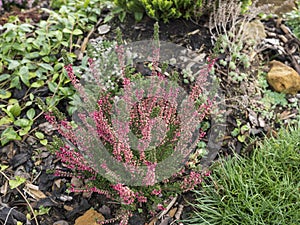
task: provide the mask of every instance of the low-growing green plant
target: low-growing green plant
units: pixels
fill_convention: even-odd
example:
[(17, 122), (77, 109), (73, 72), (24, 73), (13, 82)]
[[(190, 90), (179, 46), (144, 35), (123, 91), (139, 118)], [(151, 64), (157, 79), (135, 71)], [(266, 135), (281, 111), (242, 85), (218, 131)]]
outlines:
[[(153, 1), (149, 0), (114, 0), (114, 2), (118, 7), (115, 11), (115, 13), (119, 13), (119, 18), (123, 21), (125, 17), (127, 12), (133, 13), (136, 20), (138, 21), (142, 19), (144, 12), (150, 17), (157, 20), (162, 20), (167, 23), (170, 19), (183, 18), (188, 19), (193, 18), (197, 18), (202, 15), (204, 7), (209, 9), (212, 5), (218, 5), (220, 1), (209, 1), (197, 0), (193, 1), (189, 0), (157, 0)], [(240, 0), (241, 4), (242, 12), (245, 12), (252, 3), (252, 0)]]
[(216, 5), (210, 16), (209, 26), (214, 42), (214, 53), (221, 56), (220, 65), (227, 68), (229, 78), (236, 82), (240, 82), (247, 79), (247, 71), (251, 64), (250, 54), (257, 45), (258, 44), (256, 40), (252, 40), (247, 33), (248, 31), (246, 27), (250, 24), (264, 8), (251, 5), (251, 2), (246, 1), (242, 2), (235, 0), (231, 1), (221, 1), (217, 8)]
[(142, 19), (144, 13), (145, 13), (152, 18), (158, 20), (162, 19), (166, 23), (169, 19), (182, 17), (185, 18), (190, 18), (195, 10), (193, 9), (201, 8), (202, 4), (202, 0), (191, 1), (187, 0), (158, 0), (154, 1), (144, 0), (114, 0), (115, 4), (123, 9), (125, 13), (127, 12), (134, 13), (135, 18), (138, 20)]
[(275, 108), (288, 108), (293, 109), (291, 108), (297, 109), (299, 108), (298, 104), (289, 103), (287, 99), (287, 95), (284, 93), (279, 93), (272, 90), (271, 90), (266, 78), (266, 73), (260, 70), (259, 70), (257, 75), (258, 81), (258, 86), (261, 90), (262, 96), (262, 98), (256, 103), (262, 106), (257, 109), (253, 105), (253, 110), (260, 114), (265, 118), (269, 120), (273, 120), (276, 119)]
[[(67, 1), (57, 12), (46, 9), (42, 9), (50, 15), (46, 20), (41, 20), (38, 24), (23, 23), (16, 17), (10, 17), (7, 23), (3, 25), (3, 29), (0, 35), (0, 98), (2, 101), (0, 106), (1, 112), (0, 126), (4, 126), (4, 130), (1, 135), (1, 144), (3, 145), (12, 140), (20, 140), (25, 135), (29, 134), (36, 117), (34, 108), (35, 98), (34, 94), (26, 95), (21, 99), (11, 98), (16, 89), (26, 92), (38, 93), (47, 85), (49, 92), (45, 98), (49, 108), (57, 105), (63, 98), (71, 101), (66, 110), (71, 114), (76, 110), (74, 100), (79, 97), (75, 93), (74, 88), (70, 85), (70, 81), (64, 70), (61, 55), (61, 51), (65, 49), (70, 60), (76, 60), (77, 55), (73, 53), (76, 49), (81, 51), (81, 46), (76, 44), (80, 36), (90, 31), (97, 22), (104, 4), (99, 0), (89, 0), (85, 1)], [(74, 68), (76, 73), (80, 78), (80, 73), (83, 68), (87, 68), (87, 57), (83, 57), (81, 64)], [(35, 135), (42, 144), (46, 145), (46, 140), (39, 132)]]
[(223, 159), (218, 162), (211, 168), (213, 172), (207, 182), (201, 189), (196, 191), (196, 198), (193, 204), (194, 211), (188, 220), (182, 222), (186, 224), (195, 224), (199, 225), (204, 224), (216, 225), (223, 224), (255, 225), (262, 224), (266, 225), (275, 224), (288, 224), (295, 225), (300, 223), (300, 194), (299, 190), (300, 170), (300, 158), (299, 145), (300, 127), (283, 129), (278, 133), (278, 137), (274, 137), (264, 140), (259, 147), (255, 149), (249, 158), (244, 158), (240, 156), (236, 156), (227, 160)]
[(249, 133), (248, 132), (250, 128), (249, 127), (247, 124), (242, 125), (242, 122), (238, 119), (236, 120), (237, 126), (231, 133), (231, 134), (233, 137), (237, 137), (238, 140), (243, 143), (249, 135)]
[(299, 40), (300, 38), (300, 2), (299, 0), (295, 2), (297, 2), (297, 6), (294, 10), (290, 12), (285, 14), (284, 17), (286, 20), (287, 25), (291, 27), (293, 32)]

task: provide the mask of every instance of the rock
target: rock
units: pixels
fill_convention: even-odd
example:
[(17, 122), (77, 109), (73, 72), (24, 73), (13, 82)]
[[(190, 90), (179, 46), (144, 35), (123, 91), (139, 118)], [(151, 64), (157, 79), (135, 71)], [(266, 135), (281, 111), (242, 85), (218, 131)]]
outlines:
[(258, 0), (256, 5), (259, 6), (263, 5), (270, 4), (270, 5), (268, 9), (269, 12), (267, 13), (274, 13), (280, 16), (287, 12), (289, 12), (291, 11), (296, 7), (295, 2), (296, 1), (292, 1), (274, 0), (260, 0), (259, 2)]
[(98, 30), (99, 34), (105, 34), (109, 32), (111, 27), (112, 26), (106, 25), (108, 24), (104, 24), (100, 26), (99, 25)]
[(245, 39), (250, 41), (259, 42), (267, 37), (264, 27), (264, 25), (261, 21), (257, 20), (255, 20), (251, 22), (245, 24), (243, 29), (244, 31), (244, 35)]
[(269, 84), (274, 90), (278, 92), (282, 92), (287, 94), (291, 94), (295, 95), (300, 89), (300, 75), (292, 68), (278, 61), (274, 60), (270, 62), (271, 68), (267, 75), (267, 80)]
[(65, 220), (62, 220), (58, 221), (52, 224), (55, 225), (69, 225), (68, 222), (65, 221)]
[(75, 221), (75, 225), (98, 225), (97, 220), (99, 221), (103, 221), (105, 220), (104, 216), (93, 209), (92, 208), (87, 211), (81, 216), (76, 219)]

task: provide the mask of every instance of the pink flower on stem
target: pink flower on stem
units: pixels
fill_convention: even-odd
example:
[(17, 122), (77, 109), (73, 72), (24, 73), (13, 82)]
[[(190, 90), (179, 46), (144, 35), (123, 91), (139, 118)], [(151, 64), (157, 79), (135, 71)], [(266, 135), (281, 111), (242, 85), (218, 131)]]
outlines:
[(158, 196), (161, 195), (162, 192), (161, 189), (157, 190), (158, 189), (154, 189), (151, 193), (154, 195)]
[(191, 190), (192, 190), (198, 185), (202, 182), (202, 175), (200, 173), (193, 171), (191, 171), (189, 175), (185, 177), (184, 178), (183, 182), (181, 186), (181, 187), (185, 192)]
[(117, 191), (123, 203), (123, 204), (128, 205), (132, 204), (135, 200), (135, 194), (129, 187), (122, 185), (124, 184), (119, 183), (115, 185), (112, 185), (112, 188)]
[(166, 209), (162, 204), (158, 204), (157, 207), (157, 209), (162, 211)]

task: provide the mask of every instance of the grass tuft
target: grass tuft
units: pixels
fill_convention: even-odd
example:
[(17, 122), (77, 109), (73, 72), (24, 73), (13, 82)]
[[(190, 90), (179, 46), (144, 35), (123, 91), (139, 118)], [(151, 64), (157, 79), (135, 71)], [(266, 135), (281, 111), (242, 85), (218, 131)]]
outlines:
[(249, 159), (238, 156), (225, 160), (219, 162), (214, 165), (213, 172), (209, 181), (205, 184), (201, 190), (196, 191), (196, 199), (194, 204), (191, 205), (196, 209), (187, 221), (183, 221), (187, 224), (195, 224), (200, 225), (205, 224), (232, 225), (236, 224), (241, 225), (276, 225), (295, 225), (300, 224), (300, 128), (288, 128), (290, 129), (280, 131), (277, 139), (274, 138), (266, 139), (259, 148), (255, 149)]

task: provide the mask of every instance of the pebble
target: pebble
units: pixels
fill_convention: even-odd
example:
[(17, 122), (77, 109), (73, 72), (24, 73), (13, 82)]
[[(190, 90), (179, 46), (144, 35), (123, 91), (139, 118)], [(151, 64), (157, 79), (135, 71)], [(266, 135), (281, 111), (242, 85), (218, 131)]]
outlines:
[(69, 225), (68, 222), (67, 222), (64, 220), (60, 220), (58, 221), (53, 223), (53, 225)]
[(297, 98), (290, 98), (287, 100), (291, 103), (295, 103), (294, 102), (298, 101)]

